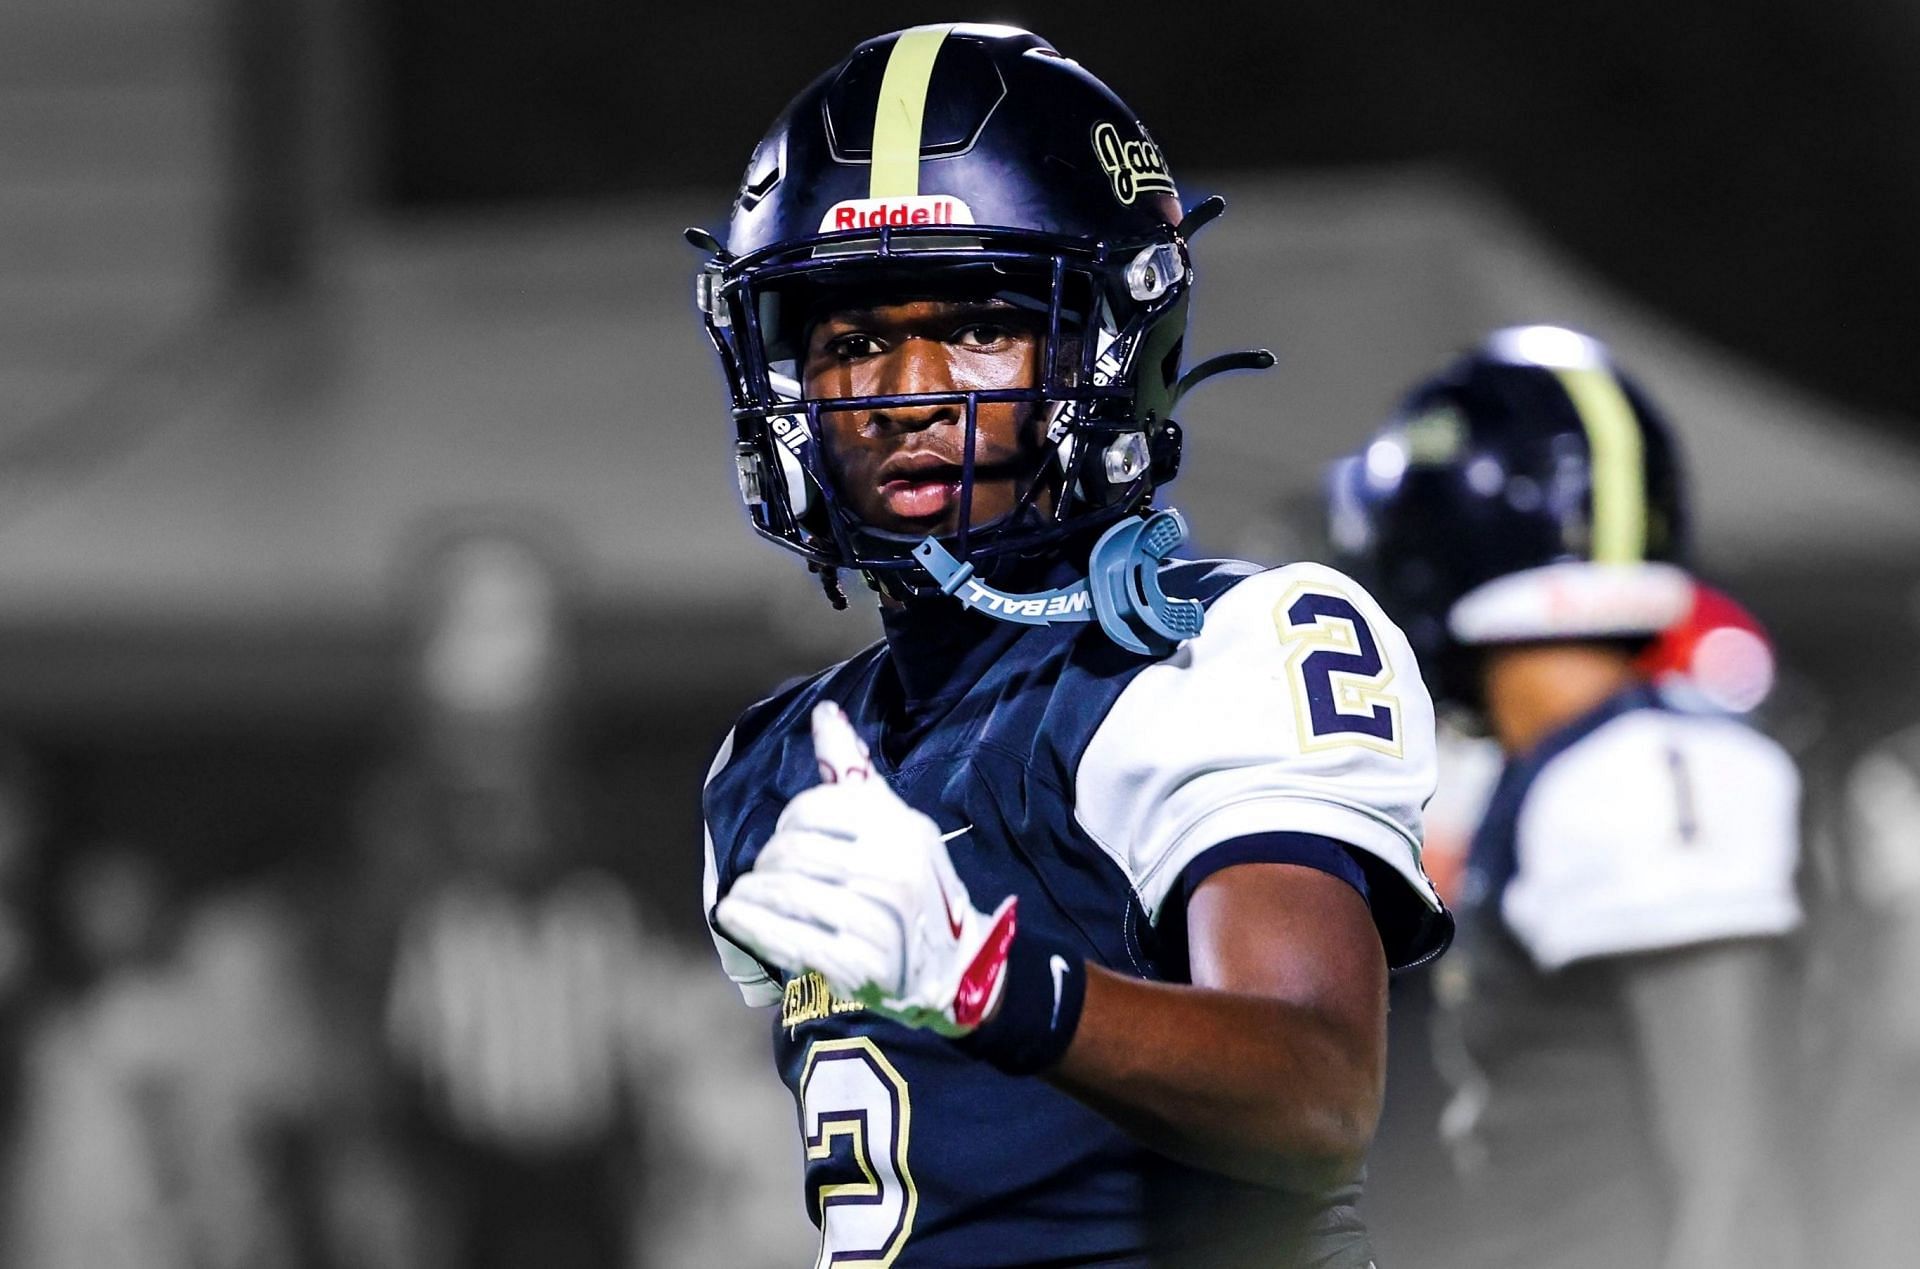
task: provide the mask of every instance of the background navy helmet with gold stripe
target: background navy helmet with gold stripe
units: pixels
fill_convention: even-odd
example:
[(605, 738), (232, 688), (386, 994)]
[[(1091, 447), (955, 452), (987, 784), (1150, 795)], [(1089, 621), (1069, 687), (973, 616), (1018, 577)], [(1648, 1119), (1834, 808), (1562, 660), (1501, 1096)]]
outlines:
[[(961, 474), (961, 528), (943, 544), (987, 576), (1005, 559), (1047, 551), (1147, 505), (1154, 489), (1177, 471), (1180, 433), (1174, 422), (1191, 270), (1185, 237), (1219, 209), (1215, 199), (1185, 217), (1167, 163), (1135, 114), (1100, 81), (1030, 32), (1003, 26), (951, 24), (914, 28), (868, 40), (794, 99), (753, 153), (734, 204), (725, 242), (696, 229), (688, 237), (711, 253), (698, 276), (698, 301), (731, 390), (740, 491), (757, 531), (806, 557), (819, 570), (854, 568), (896, 593), (926, 593), (933, 582), (909, 553), (915, 544), (861, 523), (835, 488), (822, 452), (824, 412), (902, 404), (963, 403), (968, 427), (982, 402), (1030, 402), (1033, 468), (1015, 512), (989, 524), (971, 522), (971, 466)], [(1031, 388), (804, 401), (799, 382), (806, 325), (830, 297), (863, 294), (923, 298), (982, 292), (1031, 308), (1047, 332), (1040, 382)]]
[(1408, 634), (1435, 695), (1471, 706), (1478, 699), (1474, 647), (1546, 640), (1647, 638), (1681, 619), (1692, 599), (1692, 581), (1683, 568), (1686, 533), (1682, 482), (1675, 442), (1662, 414), (1598, 341), (1562, 326), (1524, 326), (1495, 331), (1478, 347), (1406, 393), (1397, 411), (1361, 453), (1337, 464), (1330, 479), (1330, 534), (1342, 563), (1367, 584)]

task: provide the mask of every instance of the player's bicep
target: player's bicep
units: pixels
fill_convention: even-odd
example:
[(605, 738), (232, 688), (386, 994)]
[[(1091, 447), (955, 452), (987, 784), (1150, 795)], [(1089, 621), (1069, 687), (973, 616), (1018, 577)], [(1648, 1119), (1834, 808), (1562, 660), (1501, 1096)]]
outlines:
[(1384, 1064), (1388, 967), (1368, 903), (1351, 883), (1324, 870), (1300, 865), (1256, 863), (1231, 866), (1209, 875), (1194, 891), (1186, 909), (1192, 983), (1198, 986), (1282, 1000), (1338, 1022), (1354, 1047), (1379, 1070)]

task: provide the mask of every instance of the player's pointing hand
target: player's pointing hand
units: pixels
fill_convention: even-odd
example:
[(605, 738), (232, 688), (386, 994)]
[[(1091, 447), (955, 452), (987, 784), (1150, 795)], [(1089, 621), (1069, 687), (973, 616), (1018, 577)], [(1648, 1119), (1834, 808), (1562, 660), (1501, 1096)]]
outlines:
[(960, 1036), (988, 1018), (998, 1002), (1015, 927), (1016, 900), (1009, 896), (990, 914), (976, 909), (956, 872), (935, 821), (904, 803), (875, 771), (870, 754), (838, 704), (817, 705), (811, 718), (814, 749), (823, 783), (792, 798), (755, 863), (716, 908), (721, 927), (763, 959), (793, 974), (817, 970), (836, 992), (913, 1024)]

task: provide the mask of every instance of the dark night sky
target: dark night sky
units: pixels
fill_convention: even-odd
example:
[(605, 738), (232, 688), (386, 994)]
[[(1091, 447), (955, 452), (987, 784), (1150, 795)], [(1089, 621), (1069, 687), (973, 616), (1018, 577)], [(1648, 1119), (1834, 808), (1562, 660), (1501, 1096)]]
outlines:
[[(1178, 170), (1311, 169), (1436, 158), (1460, 163), (1507, 194), (1543, 229), (1604, 276), (1711, 338), (1805, 383), (1920, 434), (1920, 200), (1920, 10), (1899, 0), (1792, 0), (1736, 8), (1703, 0), (1457, 0), (1444, 6), (1356, 0), (1333, 4), (1187, 3), (1173, 5), (1007, 0), (975, 16), (1030, 25), (1113, 84), (1153, 128)], [(903, 3), (881, 8), (641, 4), (625, 0), (551, 0), (544, 4), (394, 0), (382, 8), (385, 80), (380, 183), (393, 203), (410, 206), (640, 194), (665, 187), (729, 189), (758, 134), (790, 95), (859, 40), (886, 27), (957, 17), (952, 4)]]

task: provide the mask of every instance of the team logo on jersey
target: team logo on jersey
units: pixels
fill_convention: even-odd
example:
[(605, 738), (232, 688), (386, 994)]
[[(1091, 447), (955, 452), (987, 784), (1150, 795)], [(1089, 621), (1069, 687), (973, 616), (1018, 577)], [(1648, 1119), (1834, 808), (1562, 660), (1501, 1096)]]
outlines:
[(837, 996), (819, 972), (809, 971), (786, 981), (783, 993), (782, 1025), (791, 1030), (805, 1023), (840, 1014), (860, 1011), (866, 1007), (858, 1001)]
[(823, 233), (887, 226), (973, 225), (975, 221), (972, 211), (964, 201), (950, 195), (907, 195), (909, 196), (851, 199), (834, 204), (823, 217), (819, 230)]
[(1124, 140), (1115, 124), (1102, 122), (1094, 127), (1092, 134), (1093, 147), (1102, 167), (1110, 178), (1116, 200), (1130, 206), (1140, 192), (1178, 193), (1158, 146), (1148, 139), (1142, 127), (1138, 140)]

